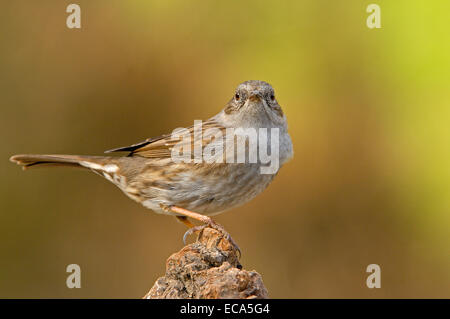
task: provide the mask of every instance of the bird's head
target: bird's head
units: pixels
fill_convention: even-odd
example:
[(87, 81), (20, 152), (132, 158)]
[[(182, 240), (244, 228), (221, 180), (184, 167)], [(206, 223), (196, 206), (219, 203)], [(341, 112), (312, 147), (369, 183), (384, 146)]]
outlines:
[(271, 85), (263, 81), (251, 80), (242, 83), (238, 86), (231, 100), (229, 101), (224, 110), (224, 118), (229, 118), (236, 122), (244, 122), (243, 124), (248, 121), (249, 126), (256, 126), (255, 123), (262, 124), (266, 123), (268, 124), (277, 126), (280, 124), (285, 122), (285, 118), (280, 106), (276, 99), (274, 90)]

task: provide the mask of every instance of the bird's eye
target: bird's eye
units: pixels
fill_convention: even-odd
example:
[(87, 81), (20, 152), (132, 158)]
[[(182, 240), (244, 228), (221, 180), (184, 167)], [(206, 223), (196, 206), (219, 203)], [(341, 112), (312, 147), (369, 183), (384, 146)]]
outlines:
[(240, 97), (239, 93), (236, 93), (235, 96), (236, 101), (239, 101)]
[(276, 100), (275, 99), (275, 97), (273, 93), (270, 95), (271, 102), (272, 101)]

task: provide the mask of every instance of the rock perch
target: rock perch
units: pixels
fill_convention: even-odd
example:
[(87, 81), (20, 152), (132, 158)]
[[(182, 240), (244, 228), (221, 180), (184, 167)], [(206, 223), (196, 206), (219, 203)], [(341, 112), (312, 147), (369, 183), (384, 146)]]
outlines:
[(215, 298), (231, 298), (235, 299), (256, 298), (268, 298), (268, 294), (262, 280), (261, 275), (254, 271), (243, 270), (238, 259), (238, 253), (232, 244), (217, 230), (210, 228), (205, 228), (199, 235), (197, 241), (184, 247), (178, 252), (171, 255), (166, 262), (166, 271), (165, 276), (159, 278), (144, 298), (149, 299), (174, 299), (183, 298), (192, 299)]

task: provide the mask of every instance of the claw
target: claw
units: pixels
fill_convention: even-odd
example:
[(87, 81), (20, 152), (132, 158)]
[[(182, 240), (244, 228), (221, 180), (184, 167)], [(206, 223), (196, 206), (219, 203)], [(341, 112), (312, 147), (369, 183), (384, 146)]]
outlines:
[(184, 245), (186, 245), (186, 241), (187, 237), (191, 235), (196, 232), (198, 232), (207, 227), (206, 225), (203, 225), (199, 226), (195, 226), (188, 229), (183, 236), (183, 241)]

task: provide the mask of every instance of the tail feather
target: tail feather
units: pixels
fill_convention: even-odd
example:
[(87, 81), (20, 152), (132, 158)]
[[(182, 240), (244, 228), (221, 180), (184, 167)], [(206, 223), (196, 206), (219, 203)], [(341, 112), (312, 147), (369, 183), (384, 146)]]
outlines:
[(37, 166), (64, 166), (86, 168), (91, 168), (95, 169), (96, 166), (101, 165), (105, 162), (106, 157), (96, 156), (63, 155), (15, 155), (10, 158), (10, 161), (15, 163), (19, 165), (24, 169)]

